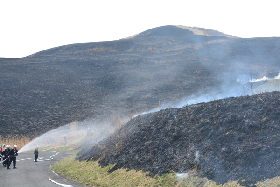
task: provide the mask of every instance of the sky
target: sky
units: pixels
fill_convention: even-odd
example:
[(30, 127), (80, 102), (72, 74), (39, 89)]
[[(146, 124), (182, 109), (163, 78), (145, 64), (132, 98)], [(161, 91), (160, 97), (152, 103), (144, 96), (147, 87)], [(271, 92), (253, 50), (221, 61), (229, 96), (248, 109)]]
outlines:
[(280, 37), (279, 14), (279, 4), (277, 0), (256, 1), (248, 0), (174, 0), (170, 1), (146, 0), (74, 0), (15, 0), (11, 1), (5, 0), (0, 0), (0, 57), (5, 58), (20, 58), (28, 56), (40, 51), (68, 44), (118, 40), (156, 27), (168, 25), (179, 25), (209, 29), (213, 29), (229, 35), (245, 38), (260, 37)]

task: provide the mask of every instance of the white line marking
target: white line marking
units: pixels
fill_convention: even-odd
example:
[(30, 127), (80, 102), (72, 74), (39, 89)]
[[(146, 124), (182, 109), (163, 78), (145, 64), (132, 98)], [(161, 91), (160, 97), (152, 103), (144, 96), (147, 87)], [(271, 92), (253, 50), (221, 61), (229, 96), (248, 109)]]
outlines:
[(58, 185), (65, 187), (74, 187), (71, 185), (67, 185), (59, 183), (55, 181), (50, 178), (49, 179), (50, 181)]
[(60, 176), (58, 174), (53, 171), (52, 171), (55, 175)]

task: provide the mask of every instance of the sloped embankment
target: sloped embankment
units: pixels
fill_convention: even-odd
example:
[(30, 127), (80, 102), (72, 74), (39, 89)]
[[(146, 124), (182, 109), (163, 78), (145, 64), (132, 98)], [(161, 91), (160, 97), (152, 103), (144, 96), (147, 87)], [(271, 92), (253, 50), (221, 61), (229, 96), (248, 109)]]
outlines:
[(228, 98), (207, 103), (201, 103), (184, 107), (179, 109), (168, 109), (162, 110), (156, 113), (139, 116), (131, 120), (121, 129), (112, 136), (104, 140), (87, 152), (82, 150), (78, 155), (80, 160), (91, 159), (95, 160), (100, 159), (99, 163), (103, 166), (112, 163), (116, 164), (114, 168), (142, 169), (151, 173), (151, 175), (162, 174), (172, 170), (176, 172), (188, 172), (188, 170), (196, 168), (199, 173), (219, 183), (223, 183), (230, 180), (247, 180), (250, 184), (263, 179), (280, 175), (280, 128), (279, 124), (280, 108), (280, 92), (273, 92), (264, 94), (249, 96), (243, 96), (235, 98)]

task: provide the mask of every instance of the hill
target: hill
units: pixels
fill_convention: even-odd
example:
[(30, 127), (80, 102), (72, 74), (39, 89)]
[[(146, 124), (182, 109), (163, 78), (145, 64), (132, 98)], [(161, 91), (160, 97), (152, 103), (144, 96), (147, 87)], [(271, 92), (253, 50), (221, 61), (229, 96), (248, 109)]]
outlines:
[(272, 92), (258, 95), (235, 97), (212, 101), (207, 103), (200, 103), (180, 108), (171, 108), (162, 110), (158, 112), (135, 117), (127, 123), (115, 133), (92, 147), (91, 149), (85, 148), (78, 154), (80, 160), (99, 160), (100, 166), (106, 166), (109, 164), (116, 164), (111, 171), (121, 168), (149, 171), (151, 175), (162, 174), (172, 171), (179, 173), (187, 173), (191, 170), (196, 169), (199, 174), (219, 183), (224, 183), (234, 180), (242, 181), (248, 186), (252, 185), (258, 181), (280, 175), (279, 171), (280, 167), (278, 160), (280, 153), (280, 123), (279, 119), (280, 111), (279, 107), (280, 101), (280, 92)]
[(132, 116), (154, 108), (159, 107), (163, 104), (181, 100), (192, 95), (198, 96), (202, 94), (215, 94), (231, 96), (250, 94), (246, 87), (250, 87), (248, 82), (249, 78), (274, 77), (279, 74), (280, 44), (280, 38), (235, 38), (213, 31), (196, 28), (183, 29), (177, 26), (164, 26), (145, 31), (133, 37), (116, 41), (66, 45), (42, 51), (21, 59), (0, 59), (0, 108), (1, 112), (0, 125), (0, 135), (21, 134), (35, 137), (50, 130), (74, 121), (92, 120), (112, 122), (119, 118), (126, 120), (131, 119)]

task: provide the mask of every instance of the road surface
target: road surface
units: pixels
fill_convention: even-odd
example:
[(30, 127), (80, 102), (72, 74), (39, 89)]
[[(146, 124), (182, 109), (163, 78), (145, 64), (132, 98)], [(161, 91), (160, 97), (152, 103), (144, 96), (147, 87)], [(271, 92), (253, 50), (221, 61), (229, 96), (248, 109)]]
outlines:
[[(45, 152), (39, 152), (39, 157), (38, 162), (34, 162), (34, 156), (33, 152), (27, 153), (19, 153), (19, 156), (17, 156), (17, 164), (16, 162), (17, 169), (13, 169), (12, 162), (9, 170), (1, 164), (0, 167), (0, 186), (3, 187), (57, 187), (65, 185), (64, 187), (71, 187), (69, 186), (78, 187), (84, 187), (86, 186), (74, 181), (72, 181), (65, 178), (50, 170), (50, 165), (54, 164), (59, 160), (72, 155), (72, 153), (66, 152), (60, 152), (49, 151)], [(48, 179), (51, 178), (51, 180)]]

